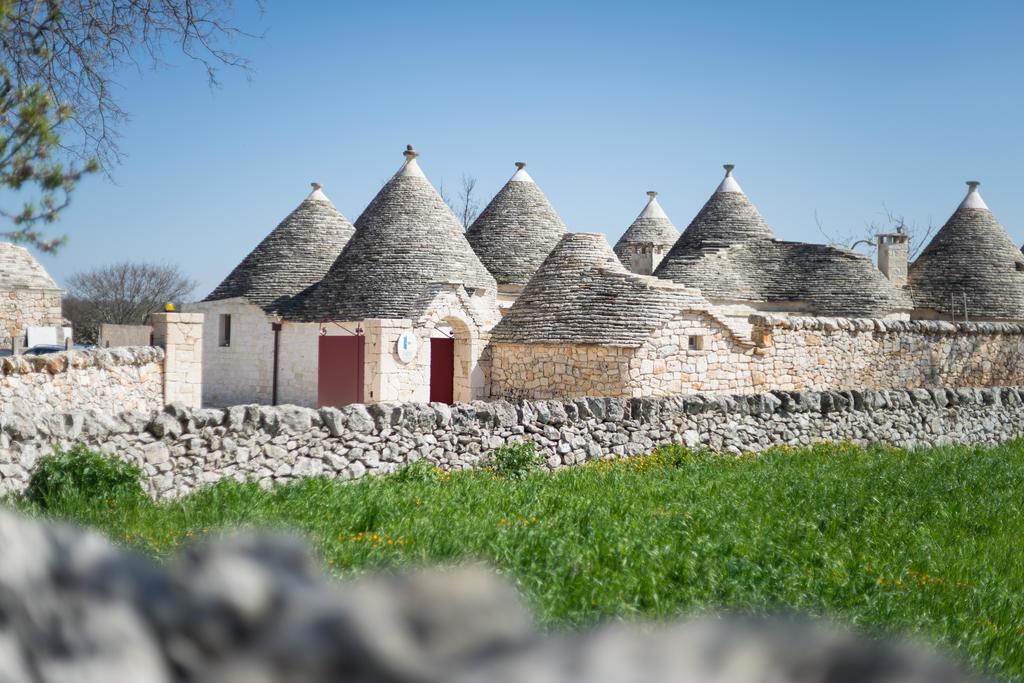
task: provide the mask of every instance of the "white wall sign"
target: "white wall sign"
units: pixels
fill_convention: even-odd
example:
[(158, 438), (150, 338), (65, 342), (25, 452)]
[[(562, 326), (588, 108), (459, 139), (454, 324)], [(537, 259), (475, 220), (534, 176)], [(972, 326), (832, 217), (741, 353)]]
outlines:
[(417, 352), (418, 344), (417, 338), (412, 331), (405, 331), (399, 337), (396, 343), (396, 351), (400, 361), (404, 363), (410, 363), (415, 357)]

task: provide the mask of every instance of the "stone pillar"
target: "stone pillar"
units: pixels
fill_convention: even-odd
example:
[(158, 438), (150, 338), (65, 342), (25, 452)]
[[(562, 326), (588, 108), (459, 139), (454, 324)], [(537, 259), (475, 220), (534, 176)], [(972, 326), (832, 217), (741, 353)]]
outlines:
[(908, 281), (909, 237), (906, 233), (878, 234), (878, 266), (880, 270), (890, 281), (894, 285), (898, 287), (905, 287)]
[[(365, 338), (364, 401), (369, 404), (387, 401), (416, 402), (427, 402), (429, 398), (430, 343), (427, 331), (422, 328), (414, 328), (411, 319), (370, 319), (362, 322)], [(407, 362), (401, 361), (396, 350), (399, 337), (406, 331), (415, 333), (417, 347), (415, 357)]]
[(179, 402), (191, 408), (202, 408), (202, 332), (204, 315), (200, 313), (163, 312), (151, 314), (150, 319), (153, 329), (154, 345), (162, 347), (165, 353), (164, 368), (164, 404)]

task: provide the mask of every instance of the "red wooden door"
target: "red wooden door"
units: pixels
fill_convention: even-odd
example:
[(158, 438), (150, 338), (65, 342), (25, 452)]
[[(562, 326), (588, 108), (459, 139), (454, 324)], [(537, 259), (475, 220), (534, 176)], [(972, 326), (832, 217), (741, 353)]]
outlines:
[(431, 338), (430, 389), (430, 402), (453, 403), (454, 349), (454, 340), (450, 338)]
[(364, 358), (363, 336), (319, 336), (318, 370), (318, 405), (338, 407), (350, 404), (363, 402)]

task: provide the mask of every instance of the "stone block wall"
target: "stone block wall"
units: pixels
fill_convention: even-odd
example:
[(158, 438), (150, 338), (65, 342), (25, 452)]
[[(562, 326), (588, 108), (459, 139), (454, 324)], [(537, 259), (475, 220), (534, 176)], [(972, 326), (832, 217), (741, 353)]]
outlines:
[(834, 390), (849, 387), (981, 387), (1023, 384), (1024, 376), (1024, 325), (1004, 323), (963, 323), (893, 320), (750, 316), (750, 340), (743, 339), (703, 312), (684, 311), (636, 348), (583, 345), (495, 344), (492, 350), (491, 396), (510, 398), (558, 398), (585, 395), (626, 397), (671, 396), (684, 392), (747, 393), (762, 391)]
[[(186, 311), (204, 314), (202, 346), (204, 386), (203, 391), (203, 404), (220, 407), (247, 402), (270, 403), (272, 398), (273, 342), (272, 320), (261, 308), (241, 298), (189, 304)], [(221, 345), (219, 329), (221, 315), (231, 315), (231, 344), (226, 346)]]
[(257, 480), (264, 485), (318, 475), (348, 479), (391, 472), (406, 463), (424, 458), (447, 470), (478, 466), (492, 450), (504, 444), (533, 441), (550, 468), (646, 453), (659, 444), (676, 443), (734, 453), (762, 450), (777, 445), (801, 446), (821, 442), (885, 443), (909, 448), (959, 443), (989, 445), (1024, 436), (1024, 388), (784, 392), (747, 395), (698, 394), (654, 399), (585, 398), (569, 401), (474, 402), (469, 404), (382, 403), (315, 410), (296, 406), (239, 405), (226, 409), (190, 409), (174, 404), (160, 411), (130, 411), (115, 415), (78, 411), (45, 415), (37, 413), (0, 425), (0, 492), (23, 489), (40, 454), (79, 442), (142, 464), (152, 495), (177, 496), (226, 477)]
[(754, 335), (765, 353), (758, 364), (763, 376), (753, 378), (755, 388), (769, 384), (774, 388), (793, 390), (846, 386), (878, 387), (882, 386), (925, 387), (945, 386), (974, 387), (1024, 384), (1024, 325), (1009, 323), (974, 323), (935, 321), (859, 320), (819, 318), (794, 318), (752, 317)]
[(163, 406), (163, 350), (155, 347), (120, 347), (116, 348), (64, 352), (39, 356), (11, 356), (0, 359), (0, 401), (4, 417), (16, 413), (32, 416), (90, 410), (112, 414), (123, 411), (154, 410)]
[(12, 339), (24, 336), (28, 326), (53, 327), (61, 327), (64, 323), (62, 312), (62, 295), (60, 290), (19, 288), (7, 290), (0, 290), (0, 320), (3, 324), (0, 334), (0, 347), (10, 348)]

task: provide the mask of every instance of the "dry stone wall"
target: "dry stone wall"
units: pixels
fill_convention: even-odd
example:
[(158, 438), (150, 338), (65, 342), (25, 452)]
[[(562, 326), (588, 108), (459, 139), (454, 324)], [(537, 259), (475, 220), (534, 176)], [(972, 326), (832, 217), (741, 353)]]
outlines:
[(243, 405), (224, 409), (190, 409), (173, 404), (158, 412), (128, 411), (113, 417), (99, 412), (58, 413), (5, 422), (0, 433), (0, 493), (23, 489), (39, 456), (56, 447), (81, 443), (142, 464), (152, 495), (174, 497), (226, 477), (255, 480), (265, 485), (318, 475), (351, 479), (393, 471), (405, 463), (425, 458), (445, 469), (477, 467), (490, 451), (504, 444), (534, 441), (550, 469), (593, 461), (646, 453), (659, 444), (678, 443), (737, 454), (778, 445), (800, 446), (820, 442), (882, 443), (910, 447), (963, 443), (989, 445), (1024, 436), (1024, 388), (989, 388), (814, 392), (779, 392), (749, 395), (698, 394), (654, 399), (587, 398), (570, 401), (475, 402), (468, 404), (385, 403), (315, 410), (303, 407)]
[(159, 565), (124, 550), (92, 532), (0, 512), (0, 544), (6, 556), (0, 567), (0, 651), (0, 679), (7, 681), (67, 681), (164, 683), (360, 681), (366, 683), (509, 683), (525, 681), (588, 683), (768, 680), (778, 683), (887, 683), (967, 683), (980, 680), (932, 652), (904, 643), (868, 639), (804, 620), (729, 617), (656, 624), (609, 624), (575, 633), (537, 629), (513, 585), (476, 566), (374, 575), (343, 583), (330, 580), (302, 542), (280, 535), (236, 535), (186, 544), (174, 557)]
[(0, 291), (0, 321), (4, 321), (0, 331), (0, 346), (10, 348), (12, 339), (24, 336), (28, 326), (57, 327), (64, 325), (62, 310), (62, 296), (60, 290), (21, 288)]
[(958, 323), (938, 321), (750, 316), (751, 341), (742, 340), (703, 312), (685, 311), (654, 332), (640, 347), (596, 345), (496, 343), (492, 350), (491, 392), (494, 397), (544, 399), (586, 395), (629, 397), (673, 396), (684, 392), (751, 393), (766, 391), (818, 391), (857, 387), (868, 389), (891, 388), (986, 387), (1024, 384), (1024, 325), (1007, 323)]
[(70, 351), (40, 356), (10, 356), (0, 359), (0, 419), (36, 419), (39, 414), (94, 411), (113, 414), (128, 410), (155, 410), (163, 406), (163, 371), (164, 351), (155, 347), (116, 347), (118, 348)]

